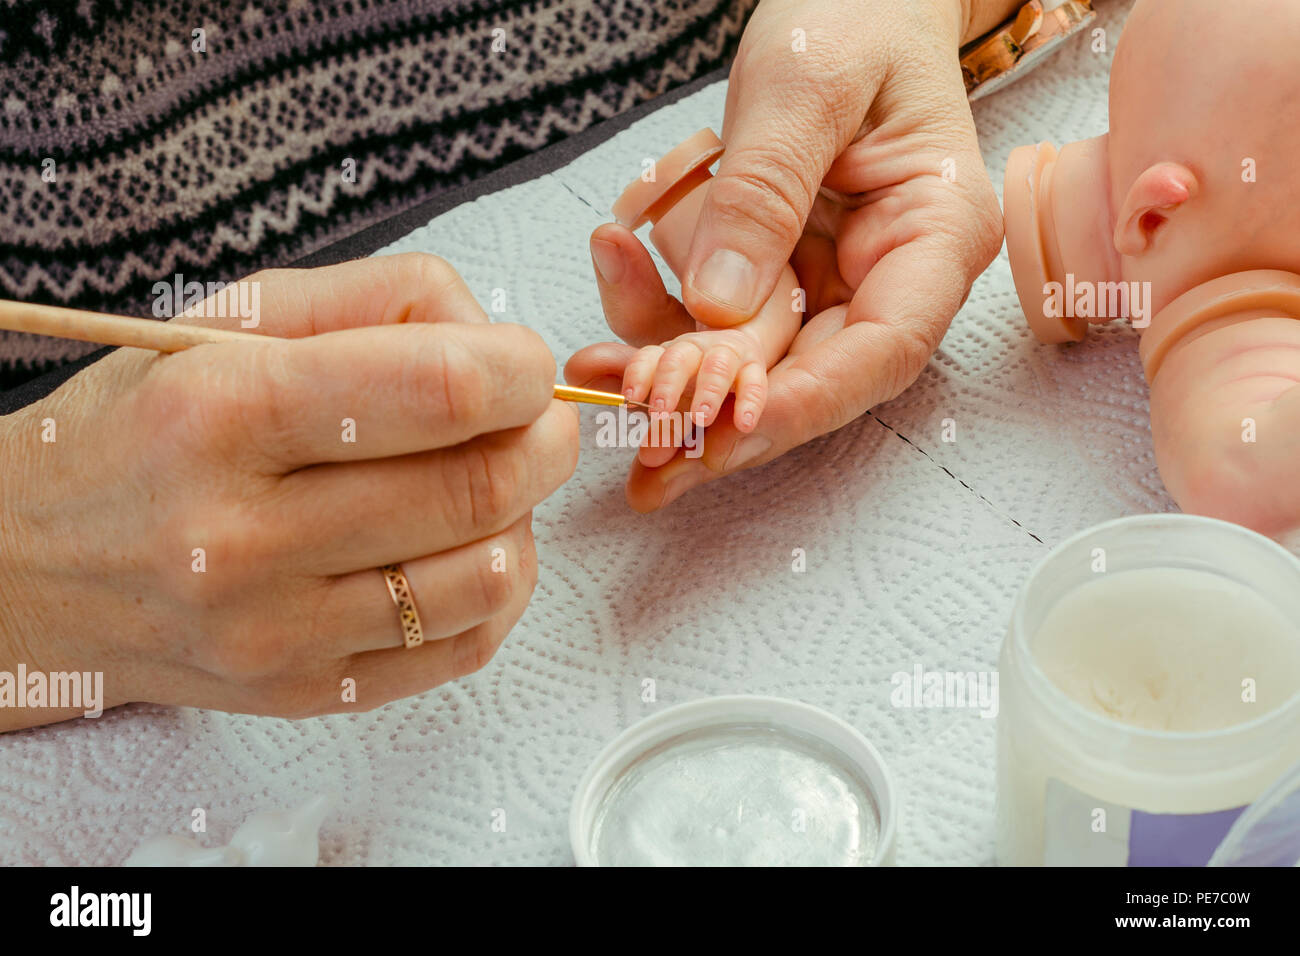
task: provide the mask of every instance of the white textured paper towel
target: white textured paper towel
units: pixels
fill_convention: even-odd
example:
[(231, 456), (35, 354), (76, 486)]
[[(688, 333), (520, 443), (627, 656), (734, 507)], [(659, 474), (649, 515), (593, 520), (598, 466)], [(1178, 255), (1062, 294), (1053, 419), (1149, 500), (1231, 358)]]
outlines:
[[(1083, 527), (1124, 514), (1171, 509), (1156, 473), (1149, 440), (1146, 395), (1133, 333), (1120, 328), (1097, 331), (1080, 347), (1041, 347), (1026, 331), (1004, 256), (981, 278), (920, 382), (900, 399), (761, 470), (701, 488), (659, 515), (638, 516), (625, 507), (621, 490), (631, 451), (595, 448), (593, 411), (584, 411), (584, 450), (576, 477), (535, 512), (541, 579), (530, 609), (488, 668), (471, 678), (368, 714), (292, 722), (138, 704), (89, 720), (0, 737), (0, 863), (118, 864), (145, 835), (187, 831), (193, 808), (206, 808), (211, 844), (220, 844), (256, 809), (297, 807), (309, 794), (336, 790), (343, 799), (321, 830), (322, 861), (339, 864), (563, 864), (571, 860), (567, 837), (569, 799), (586, 765), (606, 742), (635, 720), (673, 703), (722, 693), (760, 693), (803, 699), (844, 717), (877, 744), (901, 789), (899, 863), (991, 863), (995, 724), (971, 711), (901, 710), (890, 707), (890, 675), (914, 668), (992, 671), (1015, 591), (1047, 547)], [(720, 83), (654, 114), (554, 174), (456, 208), (385, 251), (433, 250), (452, 261), (484, 304), (504, 289), (508, 319), (539, 328), (561, 361), (590, 341), (607, 338), (590, 269), (586, 238), (639, 167), (702, 126), (720, 127), (725, 89)], [(986, 160), (997, 182), (1012, 147), (1046, 138), (1062, 144), (1106, 129), (1106, 77), (1126, 2), (1100, 3), (1109, 51), (1098, 55), (1079, 37), (1044, 68), (975, 108)], [(642, 703), (642, 681), (655, 680), (657, 703)], [(807, 552), (806, 573), (790, 569), (795, 548)], [(956, 422), (956, 443), (940, 441), (946, 418)], [(376, 573), (376, 601), (388, 599)]]

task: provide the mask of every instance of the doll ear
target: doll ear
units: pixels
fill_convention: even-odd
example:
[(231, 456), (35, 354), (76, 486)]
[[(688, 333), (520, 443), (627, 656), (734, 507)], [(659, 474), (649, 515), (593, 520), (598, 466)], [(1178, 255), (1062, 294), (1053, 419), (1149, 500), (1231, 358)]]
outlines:
[(1171, 162), (1163, 162), (1145, 169), (1130, 188), (1117, 217), (1113, 241), (1116, 249), (1122, 256), (1135, 257), (1146, 251), (1152, 242), (1154, 235), (1164, 224), (1170, 213), (1198, 193), (1199, 184), (1194, 173), (1184, 165)]

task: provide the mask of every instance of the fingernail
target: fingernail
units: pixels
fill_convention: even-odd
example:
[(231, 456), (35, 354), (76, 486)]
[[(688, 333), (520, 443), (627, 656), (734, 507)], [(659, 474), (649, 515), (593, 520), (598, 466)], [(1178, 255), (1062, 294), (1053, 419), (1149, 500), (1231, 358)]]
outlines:
[(742, 420), (745, 428), (748, 429), (753, 428), (755, 420), (754, 413), (751, 411), (747, 411), (742, 415)]
[(695, 291), (723, 305), (744, 313), (753, 312), (757, 272), (753, 264), (741, 254), (725, 249), (719, 249), (714, 252), (696, 272), (693, 283)]
[(624, 270), (624, 258), (616, 245), (605, 240), (593, 239), (589, 245), (594, 266), (603, 281), (609, 284), (617, 283), (622, 277)]
[(772, 447), (772, 440), (762, 435), (753, 435), (738, 442), (733, 448), (724, 465), (723, 470), (729, 472), (740, 468), (757, 459), (767, 452)]
[(696, 415), (696, 419), (701, 422), (706, 421), (711, 410), (711, 406), (706, 403), (699, 405)]

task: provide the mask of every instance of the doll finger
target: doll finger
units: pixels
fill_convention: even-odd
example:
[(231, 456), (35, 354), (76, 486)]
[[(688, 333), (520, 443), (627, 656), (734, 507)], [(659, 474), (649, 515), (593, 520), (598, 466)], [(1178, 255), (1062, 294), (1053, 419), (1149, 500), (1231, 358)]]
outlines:
[(757, 424), (766, 404), (767, 398), (767, 372), (760, 363), (750, 362), (741, 368), (736, 379), (736, 400), (733, 415), (734, 423), (739, 430), (746, 433), (751, 432)]
[(652, 411), (667, 412), (676, 410), (683, 394), (699, 370), (703, 354), (699, 346), (688, 340), (680, 340), (669, 345), (660, 358), (655, 374), (653, 387), (650, 394), (649, 404)]
[(647, 434), (638, 450), (637, 459), (646, 468), (656, 468), (668, 462), (676, 455), (678, 447), (682, 444), (682, 428), (685, 424), (683, 416), (675, 412), (668, 413), (650, 413)]
[(709, 349), (701, 361), (690, 412), (698, 425), (707, 426), (714, 421), (742, 366), (742, 359), (731, 347), (718, 345)]
[(644, 403), (655, 380), (655, 373), (666, 350), (660, 346), (648, 346), (639, 350), (628, 364), (624, 374), (622, 394), (630, 401)]

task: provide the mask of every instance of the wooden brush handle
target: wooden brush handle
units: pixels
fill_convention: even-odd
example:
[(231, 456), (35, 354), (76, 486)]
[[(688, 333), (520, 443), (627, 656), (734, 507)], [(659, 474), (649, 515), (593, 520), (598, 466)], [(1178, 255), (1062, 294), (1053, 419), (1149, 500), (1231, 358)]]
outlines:
[(186, 325), (170, 322), (104, 314), (45, 305), (0, 300), (0, 328), (115, 346), (136, 347), (167, 353), (177, 352), (197, 345), (233, 341), (264, 340), (268, 337), (246, 332)]
[[(0, 329), (38, 334), (114, 346), (142, 348), (165, 353), (175, 353), (198, 345), (235, 341), (264, 341), (274, 337), (243, 332), (83, 311), (59, 307), (0, 300)], [(629, 403), (622, 395), (556, 384), (554, 397), (568, 401), (613, 406), (629, 404), (649, 408), (640, 403)]]

